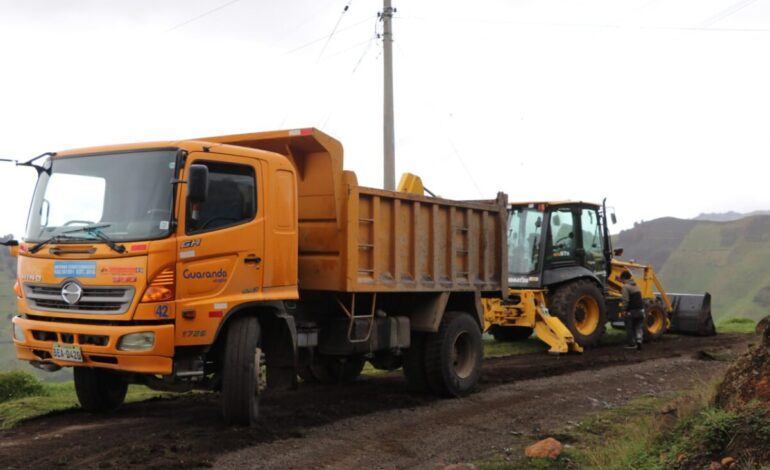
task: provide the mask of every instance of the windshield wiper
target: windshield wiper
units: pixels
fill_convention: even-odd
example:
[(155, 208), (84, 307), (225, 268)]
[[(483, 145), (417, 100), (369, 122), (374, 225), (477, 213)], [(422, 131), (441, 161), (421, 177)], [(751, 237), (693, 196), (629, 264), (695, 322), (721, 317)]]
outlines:
[(81, 238), (76, 237), (72, 237), (62, 234), (58, 234), (49, 238), (38, 243), (29, 249), (28, 251), (33, 254), (37, 252), (44, 246), (50, 243), (58, 243), (64, 240), (81, 240)]
[(113, 250), (121, 254), (125, 252), (126, 250), (125, 246), (117, 244), (99, 229), (110, 227), (110, 224), (94, 224), (96, 225), (85, 226), (63, 232), (64, 234), (75, 233), (80, 231), (84, 231), (88, 234), (94, 236), (109, 246)]

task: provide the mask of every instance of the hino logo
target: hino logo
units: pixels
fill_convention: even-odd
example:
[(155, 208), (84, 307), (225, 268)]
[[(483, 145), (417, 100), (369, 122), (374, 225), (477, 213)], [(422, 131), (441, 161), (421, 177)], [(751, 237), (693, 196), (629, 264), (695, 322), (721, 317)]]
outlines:
[(83, 290), (77, 283), (71, 281), (64, 284), (61, 291), (61, 296), (64, 301), (69, 305), (73, 305), (79, 302), (82, 296)]

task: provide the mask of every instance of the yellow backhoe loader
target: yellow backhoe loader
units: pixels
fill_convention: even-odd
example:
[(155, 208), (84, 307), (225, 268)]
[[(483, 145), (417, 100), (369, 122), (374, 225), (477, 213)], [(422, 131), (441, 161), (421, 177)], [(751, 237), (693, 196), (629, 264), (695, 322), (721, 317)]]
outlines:
[[(508, 250), (509, 290), (507, 298), (483, 298), (482, 303), (485, 310), (485, 330), (501, 342), (527, 339), (534, 331), (538, 338), (549, 345), (551, 353), (579, 352), (598, 343), (604, 334), (607, 322), (618, 329), (623, 327), (620, 273), (629, 270), (642, 291), (646, 306), (645, 335), (648, 340), (660, 338), (666, 331), (699, 335), (716, 334), (710, 308), (710, 294), (670, 294), (665, 291), (651, 266), (615, 259), (622, 254), (622, 249), (612, 250), (606, 205), (575, 201), (513, 203), (508, 210)], [(422, 194), (424, 190), (419, 177), (407, 174), (402, 177), (398, 190)], [(614, 224), (614, 214), (609, 214)]]

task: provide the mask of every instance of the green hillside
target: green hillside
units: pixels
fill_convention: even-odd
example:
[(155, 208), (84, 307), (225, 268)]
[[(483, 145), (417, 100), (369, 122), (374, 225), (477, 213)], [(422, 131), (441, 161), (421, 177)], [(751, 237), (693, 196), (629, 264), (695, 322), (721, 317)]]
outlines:
[(14, 349), (12, 344), (11, 327), (11, 319), (16, 309), (16, 302), (13, 287), (15, 276), (15, 261), (9, 256), (6, 247), (0, 246), (0, 371), (5, 371), (19, 367), (20, 363), (16, 360)]
[[(770, 216), (755, 216), (731, 222), (719, 222), (665, 219), (639, 224), (632, 229), (621, 233), (617, 238), (619, 246), (624, 248), (627, 259), (632, 257), (640, 262), (652, 262), (669, 292), (698, 293), (706, 291), (712, 293), (712, 306), (716, 321), (734, 317), (745, 317), (757, 320), (770, 314)], [(662, 220), (666, 229), (658, 232)]]

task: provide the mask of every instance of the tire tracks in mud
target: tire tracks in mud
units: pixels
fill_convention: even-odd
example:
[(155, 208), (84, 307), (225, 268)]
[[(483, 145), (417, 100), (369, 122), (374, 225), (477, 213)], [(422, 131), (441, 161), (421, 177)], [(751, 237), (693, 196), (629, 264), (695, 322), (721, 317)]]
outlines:
[[(411, 443), (420, 441), (425, 434), (448, 435), (449, 443), (435, 446), (436, 451), (452, 456), (451, 446), (462, 448), (467, 435), (487, 435), (484, 430), (497, 423), (485, 410), (497, 410), (502, 419), (516, 422), (532, 413), (531, 407), (542, 408), (540, 395), (548, 397), (553, 384), (568, 383), (559, 377), (573, 372), (638, 367), (644, 370), (644, 363), (661, 364), (696, 361), (691, 357), (699, 351), (743, 350), (752, 337), (745, 335), (720, 335), (707, 338), (669, 336), (640, 352), (623, 350), (619, 345), (605, 346), (590, 350), (581, 355), (551, 356), (544, 354), (530, 354), (486, 359), (479, 388), (481, 392), (461, 400), (437, 400), (429, 395), (409, 395), (400, 373), (368, 376), (348, 385), (304, 385), (295, 391), (266, 394), (261, 403), (261, 422), (253, 428), (228, 427), (221, 421), (217, 394), (201, 393), (129, 404), (109, 416), (88, 415), (77, 409), (29, 420), (10, 430), (0, 432), (0, 468), (44, 468), (77, 466), (83, 468), (185, 468), (210, 466), (219, 459), (264, 446), (265, 451), (276, 446), (289, 453), (295, 447), (317, 449), (305, 455), (309, 460), (284, 461), (281, 465), (288, 468), (319, 464), (331, 466), (362, 465), (367, 461), (350, 457), (367, 445), (386, 455), (403, 455), (407, 467), (432, 453), (431, 443), (416, 449)], [(519, 396), (515, 391), (521, 380), (535, 387), (540, 380), (550, 385), (534, 395)], [(557, 385), (561, 395), (551, 397), (557, 405), (573, 392)], [(581, 386), (590, 391), (591, 374), (587, 373)], [(512, 392), (523, 407), (510, 407)], [(360, 440), (345, 430), (360, 428)], [(557, 417), (561, 412), (556, 408), (545, 412)], [(431, 414), (434, 408), (448, 412)]]

